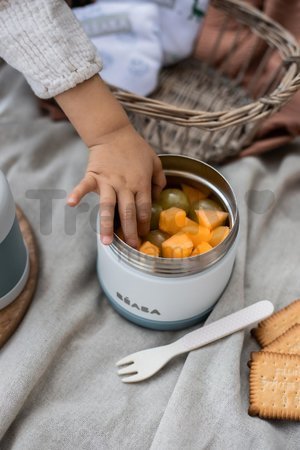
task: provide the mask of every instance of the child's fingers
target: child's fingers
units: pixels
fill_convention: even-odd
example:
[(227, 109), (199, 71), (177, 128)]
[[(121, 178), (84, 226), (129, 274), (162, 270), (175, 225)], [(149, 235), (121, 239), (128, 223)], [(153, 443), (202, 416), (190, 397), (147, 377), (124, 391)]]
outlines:
[(91, 175), (87, 174), (81, 181), (73, 190), (69, 196), (68, 197), (67, 201), (68, 205), (72, 206), (76, 206), (80, 201), (87, 193), (95, 191), (97, 187), (97, 183), (95, 178)]
[(161, 191), (165, 187), (166, 183), (166, 179), (165, 175), (163, 171), (161, 160), (157, 157), (155, 157), (154, 160), (153, 172), (152, 179), (152, 195), (154, 200), (157, 200)]
[(137, 248), (138, 244), (137, 226), (136, 217), (136, 209), (134, 195), (130, 190), (123, 189), (118, 192), (118, 204), (119, 214), (121, 221), (122, 230), (124, 234), (125, 240), (131, 247)]
[(100, 196), (100, 231), (101, 241), (106, 245), (111, 243), (113, 239), (114, 225), (114, 216), (116, 201), (116, 193), (112, 186), (107, 184), (102, 184), (99, 186)]
[(136, 208), (137, 220), (138, 234), (142, 236), (146, 235), (150, 231), (151, 208), (151, 190), (149, 185), (149, 189), (142, 192), (138, 192), (136, 195)]

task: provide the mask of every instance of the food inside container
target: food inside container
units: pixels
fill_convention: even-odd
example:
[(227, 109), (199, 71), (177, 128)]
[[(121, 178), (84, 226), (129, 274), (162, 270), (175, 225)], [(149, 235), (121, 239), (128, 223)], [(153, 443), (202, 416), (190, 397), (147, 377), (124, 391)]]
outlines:
[[(166, 188), (152, 209), (151, 231), (142, 239), (138, 249), (133, 248), (125, 242), (120, 229), (120, 223), (116, 215), (114, 240), (110, 245), (105, 245), (97, 238), (98, 254), (97, 268), (99, 280), (108, 300), (119, 313), (132, 322), (148, 328), (162, 330), (181, 329), (203, 320), (212, 309), (228, 283), (232, 272), (238, 243), (239, 217), (235, 196), (229, 183), (216, 169), (196, 159), (177, 155), (159, 155), (167, 181)], [(220, 227), (228, 227), (228, 235), (222, 240), (218, 233)], [(175, 245), (166, 245), (170, 239), (175, 239)], [(177, 222), (172, 220), (174, 209), (177, 214)], [(100, 221), (98, 221), (98, 230), (100, 233)], [(198, 215), (202, 221), (198, 224)], [(196, 234), (191, 232), (197, 228)]]
[[(167, 186), (161, 193), (157, 201), (152, 203), (152, 207), (150, 231), (146, 236), (140, 238), (140, 243), (138, 249), (140, 252), (153, 257), (174, 258), (184, 258), (196, 256), (207, 252), (211, 250), (222, 242), (230, 233), (229, 214), (225, 207), (214, 193), (209, 190), (206, 186), (197, 184), (197, 187), (185, 183), (175, 184), (170, 180)], [(117, 234), (120, 239), (124, 240), (122, 229), (118, 227)]]

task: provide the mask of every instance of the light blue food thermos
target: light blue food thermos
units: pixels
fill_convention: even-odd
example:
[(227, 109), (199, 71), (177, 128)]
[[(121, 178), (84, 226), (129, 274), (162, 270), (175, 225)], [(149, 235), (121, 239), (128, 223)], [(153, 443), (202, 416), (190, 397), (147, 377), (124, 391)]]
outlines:
[(0, 170), (0, 309), (2, 309), (15, 300), (25, 287), (29, 273), (29, 260), (28, 251), (23, 238), (16, 215), (16, 210), (14, 200), (8, 183), (4, 175)]

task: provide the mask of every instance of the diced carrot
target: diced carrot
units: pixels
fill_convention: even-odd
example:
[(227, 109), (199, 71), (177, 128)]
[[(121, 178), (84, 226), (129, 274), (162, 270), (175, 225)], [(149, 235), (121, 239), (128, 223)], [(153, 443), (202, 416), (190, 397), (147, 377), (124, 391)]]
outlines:
[(208, 242), (203, 242), (201, 243), (195, 247), (193, 251), (191, 256), (193, 256), (208, 252), (209, 251), (213, 248)]
[(230, 231), (229, 227), (225, 226), (219, 226), (212, 231), (211, 238), (209, 242), (211, 246), (212, 245), (214, 247), (221, 243), (228, 235)]
[(211, 236), (211, 232), (209, 228), (203, 226), (198, 224), (190, 219), (186, 219), (186, 225), (180, 230), (183, 232), (187, 234), (188, 236), (192, 241), (194, 246), (196, 246), (202, 242), (204, 241), (207, 242), (209, 241)]
[(160, 252), (159, 248), (155, 245), (148, 241), (146, 241), (140, 246), (139, 251), (150, 256), (154, 256), (158, 257), (160, 253)]
[(190, 219), (191, 218), (186, 217), (185, 222), (185, 226), (197, 226), (199, 225), (198, 222), (195, 221)]
[(168, 239), (162, 243), (162, 253), (163, 257), (168, 258), (181, 258), (188, 257), (191, 255), (193, 248), (193, 241), (184, 233), (180, 232), (175, 234)]
[(191, 204), (195, 202), (203, 199), (207, 197), (209, 193), (208, 191), (207, 193), (199, 189), (197, 189), (185, 184), (181, 184), (182, 191), (183, 191), (188, 198)]
[(195, 211), (198, 218), (198, 220), (199, 224), (210, 229), (210, 230), (222, 225), (225, 223), (228, 217), (228, 213), (223, 211), (212, 210), (208, 210), (200, 209), (202, 210), (197, 210)]
[(183, 226), (185, 226), (186, 216), (186, 212), (179, 208), (174, 207), (164, 210), (160, 213), (159, 226), (160, 230), (172, 235), (178, 233), (176, 232), (180, 231)]

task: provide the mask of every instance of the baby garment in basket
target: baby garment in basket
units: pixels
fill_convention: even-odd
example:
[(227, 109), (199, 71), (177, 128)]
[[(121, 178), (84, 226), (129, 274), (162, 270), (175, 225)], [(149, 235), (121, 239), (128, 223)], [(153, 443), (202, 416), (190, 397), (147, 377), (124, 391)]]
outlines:
[(142, 95), (147, 95), (155, 89), (160, 69), (164, 65), (176, 62), (190, 55), (207, 7), (208, 0), (111, 0), (99, 0), (92, 4), (78, 9), (74, 7), (73, 11), (97, 49), (104, 66), (101, 75), (105, 81), (120, 88)]

